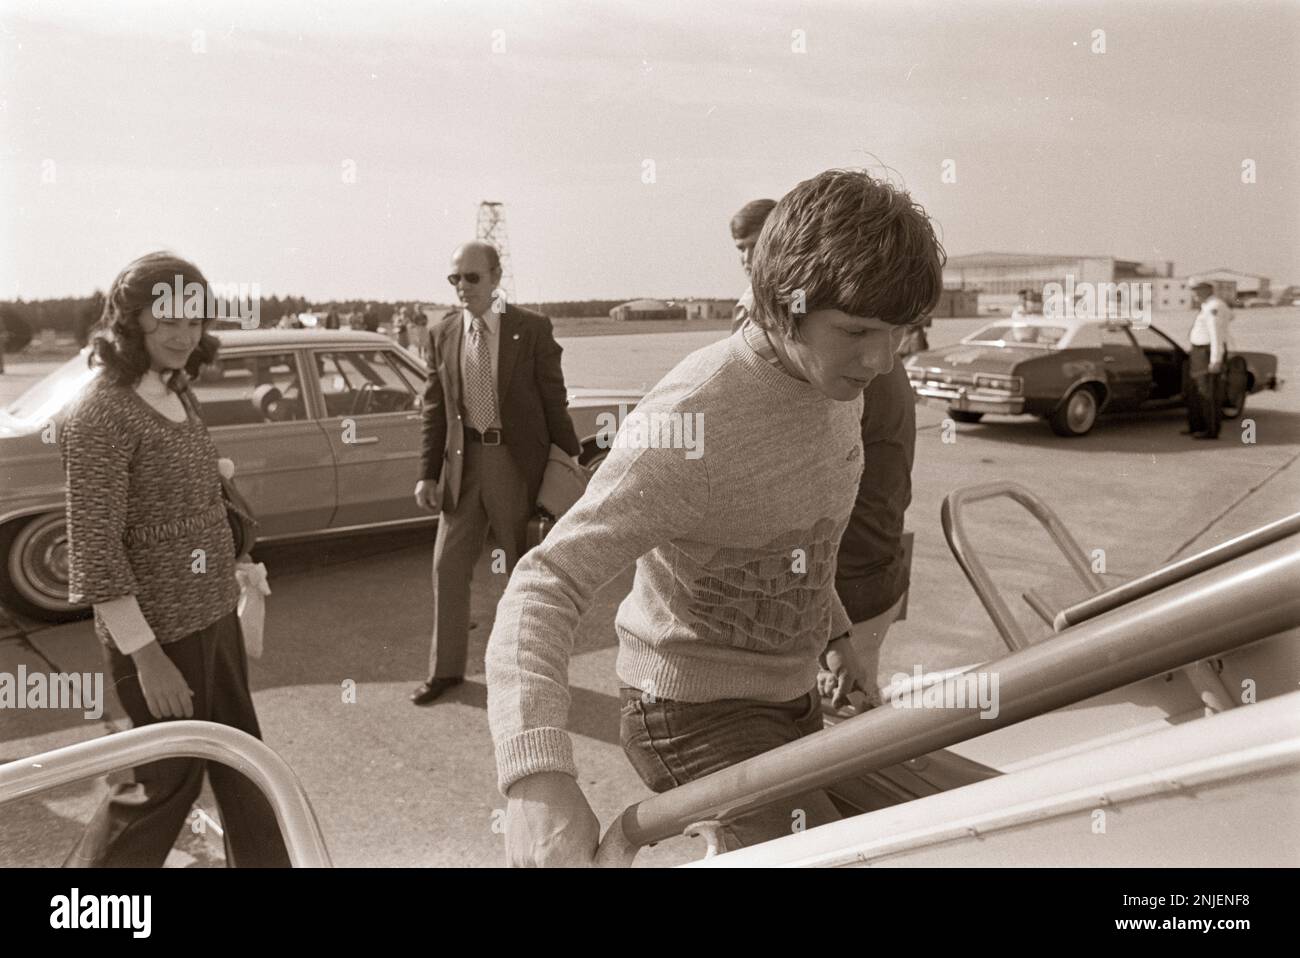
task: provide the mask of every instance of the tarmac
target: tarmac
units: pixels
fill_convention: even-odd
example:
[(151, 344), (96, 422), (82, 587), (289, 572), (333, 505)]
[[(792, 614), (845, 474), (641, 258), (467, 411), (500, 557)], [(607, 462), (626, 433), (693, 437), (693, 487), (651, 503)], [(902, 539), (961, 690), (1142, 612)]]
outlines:
[[(431, 532), (363, 536), (260, 551), (271, 577), (265, 656), (251, 665), (254, 695), (265, 739), (295, 770), (310, 797), (334, 862), (338, 866), (491, 866), (503, 863), (500, 809), (486, 715), (482, 657), (505, 576), (492, 573), (485, 555), (476, 568), (468, 681), (429, 708), (413, 708), (406, 696), (424, 677), (429, 646)], [(1104, 418), (1087, 438), (1063, 439), (1029, 417), (1001, 418), (945, 431), (943, 410), (918, 406), (918, 435), (908, 527), (916, 535), (907, 619), (894, 625), (883, 650), (880, 675), (962, 666), (1001, 655), (1005, 648), (948, 549), (939, 522), (940, 503), (950, 491), (967, 485), (1010, 478), (1043, 497), (1088, 552), (1103, 550), (1107, 578), (1126, 579), (1300, 509), (1300, 309), (1239, 310), (1232, 334), (1238, 348), (1278, 353), (1284, 389), (1250, 396), (1242, 421), (1225, 423), (1219, 442), (1198, 442), (1178, 434), (1185, 421), (1180, 411)], [(650, 794), (624, 759), (619, 743), (613, 616), (631, 581), (631, 569), (608, 584), (583, 622), (571, 664), (572, 732), (581, 784), (604, 827), (628, 805)], [(1036, 588), (1060, 607), (1085, 594), (1059, 553), (1029, 515), (1007, 500), (973, 506), (969, 530), (1022, 626), (1037, 638), (1050, 632), (1019, 597)], [(571, 386), (648, 386), (688, 352), (725, 334), (715, 331), (563, 338), (566, 378)], [(101, 778), (5, 805), (0, 820), (0, 865), (34, 866), (59, 864), (106, 790)], [(100, 651), (87, 621), (47, 627), (0, 611), (0, 672), (100, 671)], [(0, 717), (0, 761), (10, 761), (122, 728), (121, 710), (112, 702), (99, 722), (67, 710), (6, 710)], [(220, 866), (224, 860), (218, 831), (197, 814), (167, 862), (172, 867)], [(641, 852), (637, 866), (677, 864), (701, 856), (702, 842), (680, 837)], [(978, 320), (939, 320), (931, 332), (932, 345), (946, 345), (974, 329)], [(12, 361), (0, 381), (0, 401), (42, 372)], [(1154, 318), (1157, 326), (1184, 343), (1191, 313)], [(207, 789), (198, 805), (214, 823), (220, 816)], [(342, 693), (348, 681), (356, 684), (354, 704)]]

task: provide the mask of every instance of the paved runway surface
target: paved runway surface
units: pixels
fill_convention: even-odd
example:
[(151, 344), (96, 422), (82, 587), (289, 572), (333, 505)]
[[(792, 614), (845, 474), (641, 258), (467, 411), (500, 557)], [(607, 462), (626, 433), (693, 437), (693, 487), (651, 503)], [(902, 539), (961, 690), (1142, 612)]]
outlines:
[[(252, 667), (255, 696), (266, 740), (295, 768), (314, 804), (336, 865), (497, 865), (503, 842), (492, 826), (505, 800), (497, 793), (486, 719), (481, 657), (504, 581), (481, 560), (476, 571), (470, 681), (430, 709), (413, 708), (405, 696), (423, 677), (428, 648), (431, 534), (369, 537), (265, 550), (272, 583), (265, 657)], [(1040, 420), (1004, 419), (960, 428), (953, 443), (942, 442), (943, 411), (921, 406), (910, 527), (916, 535), (909, 617), (894, 627), (884, 649), (882, 675), (966, 664), (998, 655), (1002, 647), (985, 613), (948, 551), (938, 521), (941, 499), (958, 486), (1012, 478), (1048, 500), (1087, 551), (1104, 549), (1108, 573), (1130, 578), (1176, 556), (1211, 545), (1300, 508), (1300, 309), (1240, 310), (1232, 332), (1238, 348), (1276, 352), (1289, 387), (1251, 397), (1244, 419), (1254, 422), (1255, 443), (1242, 442), (1242, 424), (1227, 423), (1217, 444), (1180, 437), (1181, 412), (1103, 419), (1088, 438), (1058, 439)], [(572, 666), (574, 739), (582, 784), (603, 824), (647, 793), (619, 749), (613, 615), (630, 582), (630, 570), (609, 584), (585, 621)], [(1032, 635), (1047, 631), (1018, 596), (1033, 586), (1065, 601), (1077, 592), (1066, 564), (1029, 516), (1007, 502), (977, 506), (971, 525), (1008, 600)], [(566, 338), (564, 364), (570, 386), (649, 386), (687, 352), (722, 336), (719, 332)], [(0, 864), (34, 865), (59, 863), (105, 788), (96, 780), (6, 806), (0, 816)], [(51, 627), (14, 621), (0, 631), (0, 670), (97, 671), (99, 654), (87, 622)], [(2, 717), (0, 760), (9, 760), (103, 734), (115, 727), (115, 716), (89, 723), (78, 712), (12, 711)], [(184, 835), (168, 864), (198, 866), (222, 863), (220, 839), (209, 829)], [(701, 844), (678, 838), (641, 854), (640, 865), (675, 863), (699, 856)], [(977, 324), (939, 320), (931, 338), (935, 346), (953, 342)], [(1156, 324), (1184, 342), (1191, 314), (1156, 318)], [(12, 363), (0, 392), (36, 371)], [(341, 687), (356, 682), (356, 704), (344, 703)], [(216, 817), (212, 795), (205, 793), (201, 807)]]

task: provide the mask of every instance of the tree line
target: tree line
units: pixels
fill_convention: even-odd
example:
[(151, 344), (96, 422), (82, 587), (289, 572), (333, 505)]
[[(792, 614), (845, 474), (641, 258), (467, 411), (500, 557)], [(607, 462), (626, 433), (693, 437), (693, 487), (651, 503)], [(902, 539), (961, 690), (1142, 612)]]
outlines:
[[(0, 302), (0, 318), (7, 333), (6, 352), (17, 352), (29, 343), (37, 332), (48, 329), (62, 336), (71, 335), (79, 345), (85, 345), (93, 328), (103, 314), (105, 299), (104, 292), (97, 290), (90, 296), (25, 301), (21, 299)], [(351, 314), (359, 317), (369, 305), (380, 323), (386, 326), (402, 305), (414, 305), (395, 301), (363, 300), (312, 302), (303, 296), (272, 296), (259, 298), (261, 328), (275, 327), (284, 316), (307, 312), (324, 313), (334, 308), (342, 317)], [(519, 304), (554, 317), (607, 317), (610, 310), (624, 300), (588, 300)], [(450, 306), (424, 306), (426, 313), (435, 318)]]

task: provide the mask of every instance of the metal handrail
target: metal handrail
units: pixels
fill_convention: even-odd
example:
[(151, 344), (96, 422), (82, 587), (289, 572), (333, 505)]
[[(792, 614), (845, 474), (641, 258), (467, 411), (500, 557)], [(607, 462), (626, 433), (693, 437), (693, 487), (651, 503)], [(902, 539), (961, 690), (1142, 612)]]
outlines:
[(218, 762), (241, 772), (260, 788), (273, 809), (293, 867), (331, 867), (331, 862), (318, 821), (300, 781), (287, 763), (265, 743), (238, 729), (207, 721), (183, 720), (163, 722), (78, 743), (0, 765), (0, 805), (64, 785), (166, 758), (193, 758)]
[(1032, 514), (1045, 529), (1091, 593), (1098, 593), (1106, 588), (1106, 582), (1093, 571), (1084, 552), (1054, 512), (1033, 493), (1014, 482), (1000, 481), (956, 490), (944, 499), (941, 509), (942, 527), (951, 551), (986, 609), (1008, 649), (1012, 651), (1029, 648), (1030, 640), (1002, 599), (990, 576), (968, 541), (962, 520), (965, 507), (969, 503), (1000, 497), (1011, 498)]
[(1174, 563), (1169, 564), (1137, 578), (1105, 590), (1058, 612), (1053, 621), (1054, 630), (1058, 632), (1178, 581), (1300, 532), (1300, 511)]
[(776, 801), (859, 774), (875, 771), (1234, 649), (1300, 625), (1300, 537), (1291, 537), (1176, 583), (975, 670), (998, 677), (999, 709), (995, 718), (981, 718), (978, 706), (948, 709), (880, 707), (838, 725), (635, 804), (624, 811), (601, 841), (601, 858), (607, 862), (627, 860), (627, 850), (681, 834), (689, 825), (731, 819)]

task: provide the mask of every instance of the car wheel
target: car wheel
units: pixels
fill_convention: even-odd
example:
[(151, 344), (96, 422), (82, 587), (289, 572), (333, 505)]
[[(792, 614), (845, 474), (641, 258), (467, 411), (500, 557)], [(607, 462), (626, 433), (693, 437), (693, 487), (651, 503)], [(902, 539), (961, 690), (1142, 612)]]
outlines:
[(68, 537), (64, 513), (48, 513), (33, 518), (16, 520), (0, 529), (0, 559), (4, 560), (0, 579), (0, 598), (13, 610), (25, 616), (46, 622), (65, 622), (85, 617), (90, 611), (90, 606), (70, 604), (67, 599), (68, 579)]
[(1073, 391), (1051, 416), (1049, 422), (1054, 432), (1058, 435), (1070, 437), (1082, 436), (1091, 431), (1097, 418), (1098, 404), (1096, 393), (1088, 386), (1080, 386)]
[(594, 473), (601, 463), (607, 458), (609, 449), (600, 447), (593, 441), (585, 444), (579, 457), (579, 462), (590, 474)]
[(1239, 418), (1244, 410), (1249, 391), (1248, 380), (1248, 374), (1244, 362), (1230, 361), (1224, 380), (1224, 400), (1221, 413), (1223, 419), (1232, 420)]
[(982, 419), (985, 413), (958, 410), (948, 408), (948, 416), (958, 423), (979, 423)]

